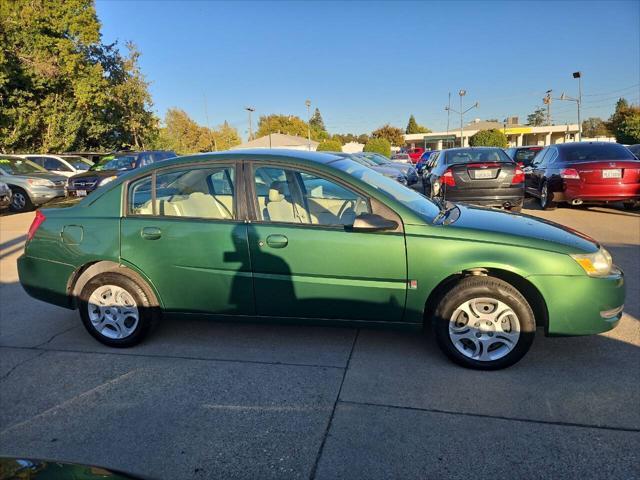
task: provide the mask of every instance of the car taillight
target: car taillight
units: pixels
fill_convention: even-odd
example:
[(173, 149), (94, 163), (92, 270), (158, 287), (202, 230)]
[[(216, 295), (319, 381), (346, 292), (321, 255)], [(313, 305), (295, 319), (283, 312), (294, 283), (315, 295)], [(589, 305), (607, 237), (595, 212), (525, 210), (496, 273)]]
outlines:
[(46, 219), (45, 215), (39, 210), (37, 210), (33, 221), (29, 228), (27, 236), (28, 241), (32, 239), (40, 226)]
[(444, 172), (444, 173), (440, 180), (441, 180), (442, 185), (455, 186), (456, 184), (453, 175), (452, 171), (449, 169)]
[(525, 175), (523, 171), (520, 167), (516, 167), (514, 176), (511, 183), (513, 184), (517, 184), (522, 183), (525, 181)]
[(580, 176), (577, 170), (569, 168), (570, 169), (563, 169), (560, 174), (561, 178), (566, 179), (580, 179)]

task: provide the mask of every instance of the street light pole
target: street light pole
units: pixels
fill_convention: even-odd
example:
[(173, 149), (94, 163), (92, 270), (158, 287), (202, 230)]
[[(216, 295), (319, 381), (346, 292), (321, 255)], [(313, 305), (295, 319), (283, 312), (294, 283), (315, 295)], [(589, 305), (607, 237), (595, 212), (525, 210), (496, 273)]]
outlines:
[(249, 136), (248, 140), (251, 141), (253, 136), (252, 127), (252, 114), (255, 110), (255, 108), (251, 107), (246, 107), (244, 109), (248, 111), (249, 131)]
[(466, 94), (466, 90), (461, 89), (459, 92), (460, 100), (460, 148), (464, 147), (463, 134), (463, 98)]
[(449, 92), (448, 97), (448, 107), (446, 108), (447, 112), (447, 144), (449, 141), (449, 137), (448, 139), (450, 127), (450, 120), (451, 100), (451, 92)]
[(580, 142), (582, 139), (582, 134), (581, 111), (582, 97), (581, 76), (581, 72), (577, 71), (572, 74), (574, 79), (577, 78), (578, 82), (579, 92), (577, 102), (578, 126), (578, 138)]
[(308, 150), (311, 151), (311, 147), (310, 128), (310, 110), (311, 102), (308, 98), (305, 102), (306, 107), (307, 105), (308, 116), (307, 120), (308, 126)]

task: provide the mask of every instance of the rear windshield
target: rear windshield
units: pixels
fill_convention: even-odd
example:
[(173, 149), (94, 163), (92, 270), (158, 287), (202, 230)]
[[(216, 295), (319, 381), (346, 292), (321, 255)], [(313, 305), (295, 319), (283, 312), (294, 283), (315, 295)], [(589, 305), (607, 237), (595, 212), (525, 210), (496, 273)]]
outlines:
[(562, 148), (562, 153), (565, 161), (574, 163), (605, 160), (637, 160), (631, 152), (625, 147), (619, 144), (613, 143), (609, 144), (583, 144), (567, 145)]
[(518, 162), (530, 163), (533, 159), (543, 148), (539, 147), (537, 148), (521, 149), (516, 152), (514, 160)]
[(497, 148), (495, 149), (464, 149), (446, 152), (446, 161), (447, 165), (466, 163), (485, 162), (504, 162), (513, 163), (513, 160), (502, 150)]
[(3, 158), (0, 157), (0, 170), (7, 175), (16, 175), (47, 172), (48, 171), (33, 162), (25, 159)]

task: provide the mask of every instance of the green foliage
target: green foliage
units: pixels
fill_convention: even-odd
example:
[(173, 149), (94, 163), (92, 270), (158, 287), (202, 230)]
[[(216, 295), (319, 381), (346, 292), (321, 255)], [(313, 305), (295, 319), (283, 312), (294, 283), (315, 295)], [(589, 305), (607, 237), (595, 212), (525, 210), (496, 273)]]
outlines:
[(341, 143), (337, 140), (331, 139), (327, 140), (325, 140), (320, 143), (317, 148), (317, 151), (327, 151), (340, 152), (342, 151), (342, 147)]
[(610, 118), (607, 125), (609, 130), (616, 138), (617, 142), (625, 144), (635, 144), (640, 143), (640, 106), (636, 105), (631, 105), (624, 99), (622, 98), (617, 101), (615, 112)]
[(383, 126), (372, 132), (371, 136), (374, 138), (383, 138), (387, 140), (391, 145), (396, 146), (404, 146), (404, 133), (402, 129), (387, 124)]
[(409, 119), (405, 132), (407, 134), (431, 133), (431, 130), (421, 125), (417, 124), (417, 123), (412, 113)]
[(316, 108), (314, 112), (314, 113), (310, 119), (309, 123), (312, 129), (314, 129), (318, 131), (326, 131), (326, 129), (320, 112), (318, 108)]
[(362, 134), (358, 136), (356, 140), (358, 143), (365, 144), (369, 141), (369, 135), (365, 134)]
[(488, 130), (482, 130), (470, 137), (469, 142), (470, 146), (489, 146), (493, 147), (506, 148), (508, 145), (508, 141), (506, 136), (501, 130), (493, 129)]
[(537, 107), (532, 113), (527, 116), (527, 125), (534, 126), (543, 126), (546, 121), (546, 113), (545, 109), (541, 107)]
[(364, 152), (373, 152), (381, 154), (389, 158), (391, 154), (391, 145), (389, 141), (385, 138), (371, 138), (365, 145), (363, 149)]
[(267, 116), (260, 116), (258, 124), (257, 138), (267, 135), (270, 133), (278, 133), (302, 137), (306, 138), (308, 134), (308, 127), (306, 122), (305, 122), (297, 116), (277, 114), (272, 114)]
[(62, 2), (43, 0), (0, 1), (0, 150), (15, 152), (55, 152), (79, 149), (106, 150), (125, 147), (144, 148), (157, 133), (157, 121), (151, 111), (152, 104), (147, 84), (138, 67), (139, 53), (132, 44), (126, 44), (126, 54), (121, 53), (116, 44), (106, 45), (100, 42), (100, 26), (92, 0), (66, 0)]
[(239, 135), (236, 129), (229, 126), (227, 121), (216, 129), (212, 129), (199, 125), (189, 117), (187, 113), (179, 109), (173, 108), (167, 111), (165, 118), (165, 126), (161, 128), (157, 139), (153, 146), (158, 149), (172, 150), (180, 154), (227, 150), (241, 143)]
[(611, 135), (605, 122), (601, 118), (597, 117), (590, 117), (582, 122), (582, 136), (588, 138), (592, 137), (607, 136)]

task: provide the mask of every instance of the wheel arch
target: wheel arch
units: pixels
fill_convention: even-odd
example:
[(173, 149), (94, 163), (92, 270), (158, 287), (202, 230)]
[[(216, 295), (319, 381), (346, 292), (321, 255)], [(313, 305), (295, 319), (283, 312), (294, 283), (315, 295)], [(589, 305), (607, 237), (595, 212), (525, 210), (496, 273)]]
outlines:
[(430, 321), (440, 301), (453, 286), (463, 278), (474, 275), (487, 276), (497, 278), (508, 283), (518, 290), (525, 298), (529, 304), (534, 314), (536, 321), (536, 325), (544, 327), (545, 335), (548, 333), (548, 309), (544, 298), (538, 289), (529, 281), (524, 277), (514, 272), (499, 268), (489, 267), (477, 267), (463, 270), (450, 275), (442, 280), (431, 292), (426, 301), (424, 311), (424, 319), (425, 325)]
[(86, 283), (99, 274), (110, 272), (126, 276), (135, 281), (144, 289), (148, 297), (152, 307), (157, 307), (162, 308), (162, 302), (153, 283), (143, 274), (135, 269), (131, 266), (107, 260), (95, 260), (97, 261), (87, 262), (75, 270), (68, 280), (67, 285), (67, 292), (71, 300), (72, 306), (77, 308), (78, 304), (78, 299)]

